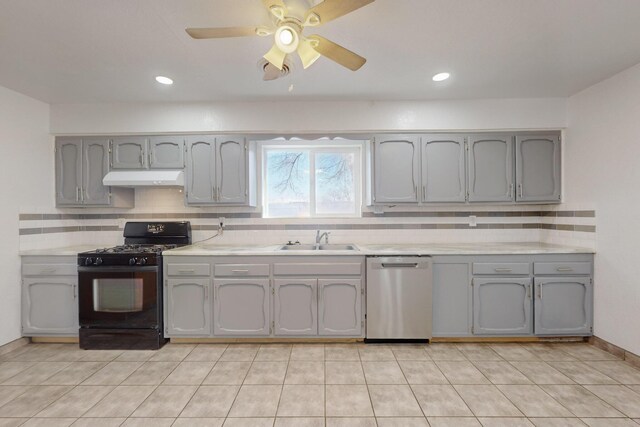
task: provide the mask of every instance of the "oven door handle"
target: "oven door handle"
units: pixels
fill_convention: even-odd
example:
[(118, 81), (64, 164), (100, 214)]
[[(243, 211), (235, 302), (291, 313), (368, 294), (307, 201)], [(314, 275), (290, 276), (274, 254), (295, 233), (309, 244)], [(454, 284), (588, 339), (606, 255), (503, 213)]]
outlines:
[(116, 266), (98, 267), (82, 266), (78, 266), (77, 270), (79, 274), (80, 273), (93, 273), (116, 272), (155, 272), (159, 270), (158, 267), (160, 266)]

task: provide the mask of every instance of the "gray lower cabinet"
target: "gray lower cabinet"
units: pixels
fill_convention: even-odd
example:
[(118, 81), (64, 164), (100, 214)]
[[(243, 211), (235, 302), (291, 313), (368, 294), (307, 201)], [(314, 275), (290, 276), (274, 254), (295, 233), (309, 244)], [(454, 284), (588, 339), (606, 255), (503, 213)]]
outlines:
[(78, 316), (76, 256), (23, 256), (22, 261), (22, 303), (21, 307), (22, 319), (22, 336), (77, 336), (79, 327)]
[(467, 261), (453, 257), (433, 257), (433, 286), (432, 290), (433, 306), (433, 337), (450, 337), (467, 336), (471, 333), (472, 317), (472, 294), (470, 284), (471, 264)]
[(465, 143), (463, 135), (426, 135), (422, 137), (421, 150), (422, 176), (421, 202), (465, 202), (466, 195)]
[(468, 139), (468, 201), (473, 202), (510, 202), (514, 200), (513, 140), (513, 136), (509, 135), (504, 136), (498, 135), (471, 135)]
[(561, 198), (561, 165), (560, 140), (558, 135), (544, 135), (520, 136), (516, 137), (516, 201), (523, 202), (559, 202)]
[(569, 277), (535, 277), (535, 333), (541, 335), (582, 335), (592, 333), (592, 322), (593, 286), (591, 276)]
[(373, 202), (378, 204), (385, 203), (418, 203), (418, 187), (420, 180), (420, 154), (419, 136), (415, 135), (410, 136), (404, 135), (382, 135), (374, 137), (373, 143)]
[(293, 278), (289, 279), (276, 279), (273, 281), (274, 295), (274, 311), (273, 315), (274, 331), (274, 335), (307, 335), (312, 336), (318, 334), (318, 297), (317, 286), (318, 284), (316, 279)]
[(473, 278), (474, 320), (473, 334), (508, 335), (532, 334), (533, 330), (532, 315), (532, 282), (530, 278)]
[(344, 279), (337, 278), (333, 279), (318, 279), (318, 286), (319, 299), (318, 308), (318, 331), (319, 335), (346, 335), (357, 336), (361, 335), (362, 331), (361, 309), (362, 303), (362, 284), (360, 279)]
[(255, 336), (270, 335), (270, 293), (269, 278), (243, 278), (241, 279), (214, 279), (214, 335)]
[(165, 296), (166, 302), (166, 333), (171, 336), (207, 336), (211, 334), (211, 303), (210, 299), (211, 291), (211, 282), (209, 278), (199, 278), (182, 277), (178, 278), (167, 279), (166, 283), (167, 295)]
[(109, 139), (102, 137), (57, 137), (55, 144), (55, 150), (56, 206), (61, 207), (103, 206), (114, 207), (134, 207), (133, 189), (123, 188), (115, 188), (104, 186), (102, 180), (109, 170)]

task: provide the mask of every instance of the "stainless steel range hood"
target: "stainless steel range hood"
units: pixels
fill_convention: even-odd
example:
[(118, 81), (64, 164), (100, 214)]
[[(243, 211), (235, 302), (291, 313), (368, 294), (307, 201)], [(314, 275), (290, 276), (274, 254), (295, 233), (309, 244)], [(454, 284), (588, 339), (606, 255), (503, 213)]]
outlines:
[(180, 186), (184, 186), (184, 172), (180, 170), (144, 170), (140, 171), (110, 171), (103, 179), (103, 185), (108, 186), (133, 187), (152, 186), (173, 187)]

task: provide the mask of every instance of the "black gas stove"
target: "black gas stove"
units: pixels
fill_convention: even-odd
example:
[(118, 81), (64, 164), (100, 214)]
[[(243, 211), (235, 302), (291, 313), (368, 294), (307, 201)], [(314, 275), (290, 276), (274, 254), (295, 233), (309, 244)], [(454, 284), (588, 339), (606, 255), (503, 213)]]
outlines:
[(191, 227), (189, 222), (127, 222), (124, 229), (124, 245), (90, 251), (78, 254), (80, 347), (86, 349), (158, 349), (164, 344), (162, 278), (162, 252), (177, 247), (191, 244)]

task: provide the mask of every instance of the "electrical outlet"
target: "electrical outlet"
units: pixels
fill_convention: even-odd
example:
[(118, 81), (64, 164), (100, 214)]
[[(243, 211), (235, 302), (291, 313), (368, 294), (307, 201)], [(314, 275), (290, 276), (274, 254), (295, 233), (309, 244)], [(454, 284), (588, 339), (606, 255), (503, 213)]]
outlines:
[(469, 217), (469, 227), (476, 227), (477, 225), (477, 216), (473, 215), (472, 215), (470, 216)]

